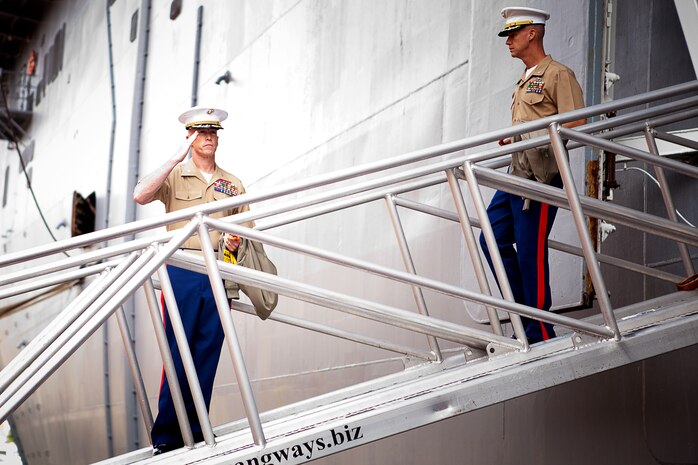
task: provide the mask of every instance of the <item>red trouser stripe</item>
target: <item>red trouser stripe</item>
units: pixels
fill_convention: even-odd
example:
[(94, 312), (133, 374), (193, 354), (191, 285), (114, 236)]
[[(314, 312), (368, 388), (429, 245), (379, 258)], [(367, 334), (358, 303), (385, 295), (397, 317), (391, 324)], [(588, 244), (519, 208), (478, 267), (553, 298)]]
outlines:
[[(165, 299), (164, 294), (161, 294), (161, 309), (162, 315), (163, 325), (166, 329), (165, 308)], [(160, 385), (159, 392), (161, 392), (164, 382), (165, 378), (165, 374), (164, 365), (163, 365)]]
[[(543, 309), (545, 304), (546, 283), (545, 274), (545, 245), (547, 234), (548, 206), (547, 204), (541, 204), (539, 228), (538, 230), (537, 251), (537, 308)], [(543, 339), (548, 341), (549, 337), (544, 325), (543, 322), (540, 322)]]

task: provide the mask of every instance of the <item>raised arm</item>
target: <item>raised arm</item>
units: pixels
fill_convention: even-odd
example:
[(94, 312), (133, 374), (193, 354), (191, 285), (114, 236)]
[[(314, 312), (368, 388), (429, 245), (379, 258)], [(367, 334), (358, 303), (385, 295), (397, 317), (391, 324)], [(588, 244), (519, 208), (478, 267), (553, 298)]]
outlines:
[(134, 189), (133, 196), (134, 201), (140, 205), (144, 205), (153, 201), (157, 192), (165, 181), (167, 177), (177, 164), (184, 160), (191, 146), (199, 133), (195, 131), (186, 138), (185, 143), (178, 148), (173, 157), (157, 169), (140, 180)]

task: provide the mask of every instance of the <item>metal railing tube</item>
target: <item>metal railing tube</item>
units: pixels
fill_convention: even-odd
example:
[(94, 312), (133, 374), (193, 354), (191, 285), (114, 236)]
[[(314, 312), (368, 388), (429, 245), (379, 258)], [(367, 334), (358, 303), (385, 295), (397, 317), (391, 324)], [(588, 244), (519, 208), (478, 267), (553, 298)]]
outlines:
[(266, 441), (245, 362), (230, 310), (230, 306), (214, 252), (208, 230), (203, 222), (199, 227), (199, 235), (206, 266), (227, 344), (229, 349), (244, 408), (247, 416), (254, 443), (261, 448), (266, 445)]
[[(335, 296), (343, 296), (348, 301), (355, 302), (356, 298), (299, 283), (288, 279), (275, 277), (270, 282), (264, 273), (242, 267), (226, 268), (231, 265), (219, 262), (223, 278), (233, 280), (237, 282), (267, 289), (289, 297), (363, 317), (386, 323), (386, 321), (374, 316), (367, 316), (367, 312), (363, 308), (347, 310), (346, 306), (336, 306), (336, 300), (330, 300), (324, 297), (326, 291)], [(422, 329), (434, 327), (429, 321), (434, 317), (427, 317), (427, 322), (417, 329), (410, 323), (393, 325), (403, 329), (407, 329), (459, 343), (484, 349), (488, 343), (472, 337), (464, 337), (459, 333), (442, 331), (432, 332)], [(175, 254), (168, 262), (173, 265), (201, 273), (206, 273), (206, 266), (198, 260), (199, 256), (185, 252), (180, 255)], [(479, 331), (478, 334), (485, 335), (486, 341), (498, 343), (504, 341), (506, 347), (519, 348), (518, 342), (514, 342), (510, 339), (494, 340), (490, 341), (491, 333)], [(612, 336), (604, 333), (605, 328), (588, 324), (585, 329), (579, 328), (582, 332), (604, 336)], [(379, 342), (379, 347), (398, 352), (409, 354), (410, 349), (396, 347), (392, 350), (390, 343)], [(414, 353), (419, 357), (433, 360), (433, 356), (422, 353)], [(415, 314), (401, 309), (393, 309), (409, 316)], [(472, 329), (464, 326), (457, 327), (467, 330)], [(364, 301), (370, 306), (372, 302)], [(515, 346), (508, 344), (510, 340)], [(327, 334), (334, 335), (330, 330)]]
[[(657, 269), (642, 265), (622, 259), (596, 252), (595, 256), (598, 261), (605, 264), (630, 271), (636, 272), (646, 276), (655, 278), (674, 283), (678, 282), (686, 278)], [(579, 247), (574, 246), (556, 241), (550, 239), (549, 243), (550, 247), (560, 251), (581, 257), (584, 257), (583, 250)]]
[[(656, 174), (664, 204), (667, 211), (667, 215), (670, 221), (678, 223), (678, 218), (671, 194), (670, 188), (663, 170), (660, 166), (654, 165), (655, 174)], [(682, 242), (677, 242), (680, 257), (681, 257), (687, 277), (695, 273), (690, 253), (686, 244)], [(650, 153), (656, 157), (660, 157), (659, 151), (651, 129), (647, 127), (644, 133), (646, 142)]]
[(45, 381), (67, 358), (79, 348), (82, 344), (116, 309), (128, 296), (132, 290), (127, 284), (138, 270), (139, 266), (146, 262), (155, 253), (149, 249), (144, 252), (132, 265), (122, 271), (114, 283), (101, 294), (65, 331), (60, 333), (50, 345), (25, 369), (12, 382), (4, 392), (0, 393), (0, 421), (4, 420), (10, 413)]
[[(36, 258), (62, 252), (68, 250), (133, 234), (180, 221), (189, 219), (197, 213), (206, 214), (272, 199), (283, 196), (324, 186), (331, 183), (346, 180), (359, 175), (372, 173), (385, 168), (376, 166), (384, 163), (374, 163), (341, 171), (328, 175), (322, 175), (300, 182), (292, 183), (257, 194), (247, 193), (230, 198), (168, 213), (154, 218), (140, 220), (130, 223), (60, 241), (42, 245), (19, 252), (7, 254), (0, 256), (0, 268)], [(430, 149), (421, 150), (418, 161), (430, 156), (448, 153), (453, 150), (446, 148), (442, 148), (433, 153)], [(240, 219), (235, 214), (236, 222), (247, 221), (247, 217), (258, 217), (255, 213), (250, 212), (240, 215)], [(395, 162), (392, 166), (400, 166), (403, 164)], [(280, 207), (274, 210), (281, 212)]]
[(120, 333), (126, 354), (128, 363), (134, 383), (136, 394), (146, 428), (146, 431), (151, 431), (153, 424), (153, 416), (149, 405), (141, 371), (132, 343), (132, 339), (124, 311), (122, 306), (115, 312)]
[[(697, 103), (698, 97), (693, 97), (688, 99), (619, 116), (609, 119), (587, 123), (581, 126), (576, 127), (575, 132), (590, 133), (602, 131), (612, 128), (617, 128), (595, 135), (606, 139), (610, 139), (642, 131), (647, 123), (653, 126), (660, 126), (684, 120), (694, 116), (698, 115), (698, 108), (693, 108)], [(454, 167), (466, 162), (478, 163), (511, 153), (513, 148), (518, 151), (549, 144), (549, 136), (544, 135), (537, 137), (481, 152), (447, 160), (446, 163), (458, 162)], [(539, 124), (532, 126), (530, 122), (509, 127), (507, 137), (546, 128), (547, 124), (538, 128)], [(675, 106), (690, 108), (678, 113), (672, 114), (665, 114), (673, 110)], [(567, 145), (570, 150), (584, 145), (578, 142), (572, 142)], [(491, 139), (486, 142), (493, 142), (499, 139)], [(585, 117), (593, 116), (593, 112)], [(542, 122), (543, 118), (535, 121)], [(620, 124), (625, 126), (619, 128)]]
[[(509, 163), (508, 159), (492, 160), (492, 158), (507, 157), (511, 151), (511, 146), (494, 149), (479, 153), (466, 155), (435, 164), (388, 176), (377, 180), (373, 180), (360, 184), (356, 184), (284, 204), (277, 204), (273, 207), (265, 209), (259, 209), (236, 216), (236, 223), (257, 219), (283, 212), (343, 197), (376, 188), (429, 175), (460, 166), (467, 161), (479, 162), (479, 167), (486, 163), (495, 167), (502, 167)], [(264, 225), (264, 230), (324, 213), (331, 210), (324, 208), (310, 213), (302, 212), (289, 220), (281, 222), (273, 222)], [(384, 194), (370, 193), (361, 201), (358, 197), (353, 200), (343, 199), (343, 208), (339, 203), (337, 209), (345, 208), (382, 197), (387, 193), (394, 193), (398, 191), (387, 188)], [(516, 143), (517, 150), (522, 150), (550, 143), (548, 135)], [(586, 132), (603, 129), (612, 125), (606, 120), (585, 125), (577, 128)], [(640, 116), (652, 116), (671, 108), (667, 105), (646, 110), (640, 112)], [(433, 183), (418, 181), (422, 186), (415, 184), (413, 188), (408, 185), (399, 187), (405, 190), (416, 189), (440, 182), (433, 179)], [(633, 114), (616, 117), (613, 121), (632, 121), (643, 119)], [(658, 123), (670, 123), (684, 118), (670, 115), (661, 120), (657, 120)], [(643, 128), (646, 123), (644, 121), (632, 127), (627, 133), (637, 132)], [(622, 134), (610, 131), (601, 135), (605, 138)], [(572, 141), (567, 147), (578, 147), (583, 145)], [(690, 103), (694, 105), (698, 102), (698, 98), (692, 98)], [(688, 114), (698, 114), (698, 108)], [(223, 220), (227, 221), (233, 217), (228, 217)]]
[[(0, 257), (0, 268), (26, 261), (47, 256), (80, 247), (88, 246), (93, 244), (110, 240), (156, 228), (168, 223), (163, 221), (161, 217), (157, 217), (150, 219), (146, 219), (111, 227), (109, 229), (101, 230), (54, 242), (44, 244), (18, 252), (6, 254)], [(191, 212), (188, 216), (182, 216), (181, 220), (187, 219), (192, 216)]]
[[(596, 136), (609, 140), (629, 135), (643, 130), (648, 124), (652, 127), (661, 126), (684, 120), (698, 115), (698, 107), (686, 111), (660, 116), (662, 112), (654, 111), (661, 107), (654, 107), (641, 113), (646, 116), (639, 118), (637, 113), (632, 113), (609, 119), (586, 124), (575, 128), (578, 132), (592, 133), (606, 129), (609, 131), (596, 134)], [(501, 168), (509, 165), (510, 161), (509, 156), (513, 144), (509, 144), (506, 149), (499, 148), (479, 153), (474, 156), (468, 156), (470, 161), (481, 166), (489, 160), (489, 168)], [(516, 143), (517, 151), (549, 144), (549, 137), (545, 135)], [(567, 145), (568, 150), (584, 147), (584, 144), (576, 141), (569, 141)], [(698, 104), (698, 97), (690, 99), (692, 105)], [(608, 129), (620, 124), (626, 124), (625, 126)]]
[(591, 118), (591, 117), (602, 114), (652, 102), (658, 100), (692, 92), (698, 90), (698, 80), (692, 81), (634, 96), (627, 97), (602, 103), (588, 107), (539, 119), (509, 128), (509, 132), (499, 131), (494, 131), (487, 134), (491, 134), (498, 133), (503, 135), (492, 140), (497, 140), (502, 137), (508, 137), (525, 132), (532, 132), (536, 130), (545, 129), (552, 123), (562, 124), (568, 122)]
[(154, 242), (166, 241), (172, 237), (173, 233), (167, 233), (149, 237), (145, 239), (139, 239), (91, 251), (72, 257), (59, 260), (46, 264), (39, 265), (13, 273), (10, 273), (0, 277), (0, 286), (11, 284), (29, 278), (34, 278), (43, 275), (59, 271), (76, 266), (82, 266), (94, 262), (100, 261), (104, 259), (142, 249)]
[[(427, 278), (418, 276), (326, 251), (310, 246), (299, 244), (239, 225), (233, 225), (208, 217), (205, 221), (214, 228), (282, 248), (313, 256), (335, 263), (359, 269), (411, 285), (414, 284), (431, 289), (442, 294), (486, 305), (491, 305), (497, 308), (579, 330), (586, 333), (607, 337), (614, 335), (608, 328), (596, 326), (577, 320), (490, 296), (484, 295)], [(315, 288), (304, 286), (300, 283), (278, 277), (270, 281), (268, 274), (240, 267), (229, 267), (224, 263), (220, 264), (222, 272), (233, 273), (225, 278), (236, 280), (243, 280), (243, 284), (255, 285), (259, 287), (260, 281), (270, 290), (294, 297), (293, 289), (289, 289), (289, 283), (315, 290)], [(493, 334), (477, 331), (495, 339), (489, 342), (502, 343), (509, 348), (511, 343), (517, 345), (520, 343)], [(173, 258), (180, 258), (191, 263), (199, 263), (196, 255), (178, 251)], [(401, 310), (412, 317), (422, 316)], [(250, 279), (248, 273), (254, 273), (255, 279)], [(284, 287), (279, 287), (279, 283), (284, 283)], [(470, 343), (476, 340), (470, 338)]]
[[(478, 162), (478, 166), (486, 165), (496, 168), (505, 166), (509, 163), (508, 156), (514, 146), (518, 151), (549, 144), (549, 136), (542, 136), (505, 147), (467, 155), (397, 174), (359, 184), (354, 184), (350, 186), (283, 204), (277, 204), (273, 207), (265, 209), (259, 209), (234, 216), (236, 223), (257, 219), (299, 208), (343, 197), (387, 185), (409, 180), (462, 166), (466, 161)], [(346, 208), (383, 197), (387, 193), (398, 193), (397, 189), (386, 187), (384, 193), (375, 192), (366, 194), (366, 198), (342, 199), (342, 203), (337, 204), (336, 209)], [(332, 210), (328, 208), (323, 208), (311, 213), (302, 212), (285, 221), (278, 221), (265, 224), (263, 230), (325, 213)], [(427, 181), (414, 181), (414, 185), (407, 184), (398, 186), (400, 190), (417, 189), (440, 183), (435, 177), (431, 183)], [(583, 125), (577, 129), (587, 132), (608, 127), (608, 120)], [(643, 120), (626, 133), (636, 132), (643, 129), (646, 124)], [(600, 137), (609, 138), (623, 134), (610, 131), (600, 135)], [(581, 143), (569, 142), (568, 147), (581, 147)], [(683, 118), (672, 118), (661, 121), (668, 123)], [(645, 111), (650, 115), (656, 114), (655, 108)], [(617, 121), (626, 117), (621, 116), (613, 119)], [(230, 221), (232, 217), (225, 217), (223, 221)], [(492, 158), (504, 157), (500, 161)], [(698, 115), (698, 108), (692, 112)]]
[[(226, 263), (220, 264), (221, 271), (226, 271), (234, 280), (270, 289), (280, 294), (306, 302), (351, 314), (400, 328), (414, 331), (426, 335), (430, 335), (462, 344), (484, 349), (488, 343), (493, 343), (510, 349), (521, 350), (521, 345), (518, 341), (473, 328), (413, 312), (370, 301), (360, 298), (308, 285), (243, 267), (235, 269), (229, 269)], [(598, 325), (593, 329), (599, 329)]]
[[(677, 223), (663, 170), (670, 169), (691, 177), (698, 177), (698, 168), (667, 158), (659, 157), (652, 138), (650, 153), (612, 142), (607, 139), (698, 114), (694, 97), (571, 129), (560, 127), (561, 123), (638, 105), (698, 90), (698, 80), (668, 88), (518, 125), (290, 183), (258, 194), (248, 194), (68, 239), (0, 257), (0, 268), (75, 248), (125, 236), (199, 215), (181, 230), (143, 240), (144, 244), (170, 239), (162, 248), (151, 247), (137, 259), (135, 252), (93, 282), (0, 373), (0, 419), (4, 419), (93, 334), (136, 288), (148, 282), (152, 294), (151, 276), (165, 261), (190, 260), (175, 250), (197, 229), (206, 230), (205, 224), (283, 248), (375, 274), (410, 286), (421, 294), (423, 288), (511, 312), (514, 319), (524, 315), (584, 332), (620, 340), (620, 333), (605, 288), (598, 261), (622, 262), (595, 252), (588, 236), (584, 215), (607, 219), (680, 242), (681, 255), (687, 270), (693, 269), (687, 245), (698, 245), (696, 230)], [(443, 182), (443, 176), (435, 173), (447, 170), (450, 184), (458, 184), (452, 170), (462, 166), (470, 188), (479, 191), (475, 174), (483, 185), (498, 186), (508, 192), (515, 192), (571, 210), (582, 244), (581, 250), (593, 279), (606, 328), (452, 286), (411, 273), (398, 271), (278, 238), (239, 225), (246, 213), (225, 220), (201, 219), (202, 214), (272, 199), (407, 165), (445, 154), (453, 154), (449, 159), (393, 175), (382, 173), (380, 179), (333, 190), (287, 203), (275, 202), (274, 207), (247, 214), (259, 217), (282, 214), (283, 224), (384, 197), (397, 217), (395, 192)], [(225, 321), (221, 276), (271, 289), (288, 296), (419, 332), (428, 336), (479, 346), (485, 341), (520, 351), (522, 344), (501, 336), (292, 281), (284, 278), (216, 262), (210, 240), (199, 263), (194, 261), (204, 271), (209, 270), (221, 319)], [(567, 150), (562, 141), (563, 137), (571, 139), (568, 148), (589, 144), (653, 164), (658, 175), (670, 219), (666, 220), (578, 195), (566, 160)], [(1, 298), (95, 273), (114, 264), (98, 264), (79, 270), (64, 270), (143, 247), (139, 243), (122, 244), (9, 274), (0, 279), (0, 287), (52, 273), (57, 275), (0, 291)], [(552, 144), (569, 199), (560, 190), (470, 165), (478, 160), (493, 167), (511, 151), (548, 143)], [(454, 153), (495, 141), (500, 138), (548, 127), (548, 136), (502, 148), (462, 155)], [(698, 144), (681, 137), (656, 131), (656, 137), (696, 149)], [(283, 205), (309, 206), (322, 202), (327, 204), (289, 215), (282, 210)], [(205, 414), (202, 423), (208, 444), (214, 443), (209, 417)], [(486, 231), (488, 222), (481, 210), (485, 203), (476, 201)], [(193, 436), (182, 429), (187, 446), (193, 446)], [(350, 199), (329, 202), (350, 192), (357, 195)], [(599, 135), (587, 134), (604, 128), (616, 128)], [(652, 117), (651, 121), (639, 123), (639, 119)], [(470, 220), (464, 209), (459, 216)], [(656, 271), (665, 279), (672, 275)], [(265, 442), (260, 424), (261, 445)], [(228, 315), (233, 332), (232, 316)], [(573, 247), (561, 244), (561, 249)]]
[(44, 279), (32, 280), (24, 284), (12, 286), (7, 289), (0, 289), (0, 300), (17, 295), (47, 287), (67, 282), (97, 274), (110, 267), (116, 266), (119, 262), (106, 262), (84, 268), (81, 268), (54, 276), (50, 276)]
[[(481, 231), (489, 251), (494, 270), (501, 293), (504, 299), (511, 302), (515, 302), (515, 300), (503, 261), (500, 253), (498, 244), (477, 182), (473, 174), (470, 163), (465, 162), (463, 166), (466, 177), (469, 190), (478, 215)], [(524, 350), (528, 350), (529, 345), (527, 336), (519, 315), (513, 314), (510, 318), (516, 338), (524, 344)], [(457, 183), (453, 173), (451, 171), (449, 181)], [(463, 222), (463, 217), (459, 214), (459, 219)]]
[[(158, 270), (161, 288), (165, 301), (166, 310), (170, 318), (170, 322), (180, 355), (197, 416), (207, 445), (211, 446), (215, 445), (215, 439), (213, 435), (211, 423), (201, 388), (198, 376), (191, 352), (188, 339), (184, 329), (179, 308), (176, 301), (173, 288), (167, 271), (165, 266), (161, 266)], [(189, 448), (193, 448), (195, 444), (184, 444)]]
[[(487, 245), (491, 251), (493, 243), (496, 251), (495, 255), (489, 252), (496, 270), (497, 266), (496, 257), (502, 267), (497, 276), (498, 282), (506, 284), (510, 298), (506, 298), (506, 300), (515, 301), (509, 282), (499, 250), (499, 246), (494, 236), (494, 232), (492, 228), (479, 185), (472, 171), (472, 164), (468, 162), (463, 163), (463, 172), (465, 173), (469, 191), (478, 216), (478, 223), (481, 231), (485, 238)], [(524, 349), (528, 349), (528, 341), (520, 315), (514, 314), (509, 316), (515, 336), (518, 340), (523, 341)], [(475, 241), (475, 247), (472, 253), (478, 257), (478, 261), (484, 277), (484, 266), (480, 258), (480, 251)], [(454, 171), (449, 171), (449, 182), (454, 184), (460, 190)], [(463, 222), (463, 217), (467, 217), (467, 211), (463, 211), (464, 214), (458, 213), (459, 222)], [(464, 207), (465, 205), (464, 200), (460, 199)], [(501, 276), (506, 277), (503, 282)], [(474, 234), (472, 239), (475, 240)]]
[(698, 141), (694, 140), (657, 130), (652, 130), (655, 137), (678, 145), (688, 147), (698, 151)]
[[(663, 114), (671, 109), (673, 104), (666, 105), (619, 116), (609, 119), (589, 123), (576, 127), (575, 131), (588, 134), (608, 130), (594, 135), (604, 139), (612, 139), (643, 131), (647, 124), (653, 127), (665, 125), (684, 120), (698, 115), (698, 108), (691, 108), (678, 113)], [(452, 167), (459, 166), (468, 161), (476, 163), (481, 166), (482, 162), (495, 160), (495, 158), (508, 156), (512, 151), (520, 151), (549, 144), (549, 136), (544, 135), (503, 146), (451, 159), (440, 163), (452, 165)], [(698, 97), (694, 97), (677, 103), (694, 106), (698, 104)], [(570, 141), (567, 145), (568, 150), (585, 146), (582, 142)], [(507, 166), (509, 162), (506, 158), (493, 167), (497, 168)], [(433, 165), (433, 172), (440, 165)], [(516, 125), (515, 128), (519, 129), (524, 125)], [(519, 134), (527, 131), (518, 131)]]
[[(241, 216), (236, 216), (236, 223), (253, 220), (298, 208), (307, 206), (384, 186), (425, 176), (461, 166), (467, 161), (478, 162), (478, 166), (482, 166), (486, 163), (496, 168), (505, 166), (509, 164), (508, 156), (514, 146), (518, 151), (549, 144), (549, 136), (542, 136), (511, 145), (473, 154), (466, 155), (382, 178), (319, 194), (315, 196), (293, 201), (282, 205), (277, 203), (274, 207), (264, 210), (256, 209)], [(638, 113), (616, 117), (612, 121), (634, 121), (659, 114), (663, 111), (671, 110), (671, 103), (663, 106), (649, 109)], [(642, 130), (647, 123), (643, 120), (626, 131), (613, 130), (599, 135), (606, 139), (636, 132)], [(650, 121), (651, 124), (668, 124), (693, 115), (698, 115), (698, 108), (679, 116), (669, 115), (659, 119)], [(613, 127), (609, 120), (599, 121), (575, 128), (581, 131), (588, 132)], [(366, 200), (345, 200), (346, 207), (367, 202), (369, 198), (376, 199), (384, 196), (367, 194)], [(264, 226), (265, 229), (311, 217), (307, 212), (297, 215), (298, 219), (282, 223), (274, 222)], [(567, 148), (582, 147), (580, 143), (570, 142)], [(698, 103), (698, 97), (688, 99), (693, 106)], [(314, 214), (319, 215), (329, 210), (319, 209)], [(391, 194), (398, 191), (387, 189)], [(494, 158), (507, 157), (501, 161)], [(423, 187), (427, 187), (429, 182), (425, 182)], [(518, 130), (524, 125), (517, 125)], [(407, 185), (404, 190), (410, 190)], [(414, 189), (420, 188), (415, 185)], [(338, 205), (337, 209), (343, 208)]]
[[(225, 278), (271, 290), (283, 295), (388, 324), (464, 344), (484, 348), (490, 342), (509, 348), (521, 350), (521, 342), (480, 330), (377, 303), (356, 297), (308, 285), (243, 267), (232, 268), (225, 264), (220, 264)], [(442, 283), (435, 284), (433, 280), (421, 277), (414, 280), (415, 284), (431, 288), (443, 294), (494, 306), (501, 309), (602, 337), (614, 337), (608, 328), (526, 306), (498, 298), (475, 293)]]
[[(400, 218), (394, 203), (392, 195), (389, 194), (384, 197), (389, 216), (398, 244), (404, 266), (407, 272), (416, 275), (417, 273), (414, 263)], [(412, 291), (419, 313), (426, 316), (430, 316), (428, 310), (422, 289), (417, 286), (411, 286)], [(436, 356), (438, 361), (442, 361), (443, 358), (439, 346), (438, 341), (432, 336), (427, 336), (429, 346)]]
[[(473, 232), (472, 225), (462, 193), (457, 180), (454, 175), (452, 170), (447, 170), (446, 174), (457, 214), (456, 220), (459, 224), (467, 246), (473, 267), (480, 290), (483, 294), (492, 295), (480, 254), (478, 243)], [(489, 322), (495, 334), (503, 335), (501, 324), (497, 310), (490, 306), (486, 306)]]
[[(437, 361), (433, 352), (420, 351), (407, 346), (397, 344), (384, 340), (374, 338), (360, 334), (335, 328), (289, 315), (281, 313), (276, 309), (267, 319), (270, 320), (323, 334), (389, 351), (396, 353), (421, 359), (427, 361)], [(253, 306), (236, 300), (231, 300), (231, 309), (238, 311), (257, 317), (256, 313)]]
[(176, 415), (182, 436), (184, 444), (189, 447), (193, 447), (194, 443), (193, 435), (186, 410), (179, 381), (177, 377), (171, 352), (169, 348), (168, 342), (154, 288), (152, 278), (148, 278), (143, 285), (147, 305), (153, 326), (156, 340), (163, 362), (163, 368), (168, 381)]
[[(372, 180), (366, 183), (354, 184), (348, 189), (339, 189), (335, 191), (325, 192), (318, 196), (312, 198), (300, 205), (294, 201), (292, 205), (276, 204), (268, 216), (280, 214), (282, 218), (276, 218), (258, 224), (256, 229), (264, 230), (286, 225), (299, 221), (315, 217), (338, 210), (349, 208), (381, 199), (387, 195), (411, 191), (429, 187), (445, 182), (445, 177), (442, 173), (432, 174), (427, 173), (424, 177), (413, 179), (415, 171), (411, 171), (399, 176), (384, 178), (380, 180)], [(267, 216), (265, 212), (255, 209), (255, 213), (260, 213), (255, 219)], [(223, 217), (221, 221), (229, 221), (229, 217)], [(425, 170), (419, 169), (417, 177)], [(242, 221), (235, 221), (238, 225)], [(246, 221), (251, 218), (246, 216)]]
[(664, 157), (656, 157), (649, 153), (621, 144), (566, 128), (560, 127), (559, 136), (582, 142), (585, 144), (606, 150), (638, 160), (644, 161), (653, 165), (672, 170), (690, 177), (698, 178), (698, 168), (685, 163)]
[[(591, 133), (607, 131), (597, 135), (602, 137), (612, 139), (619, 136), (641, 131), (643, 126), (649, 121), (655, 122), (652, 126), (669, 124), (677, 121), (684, 120), (693, 116), (698, 109), (698, 95), (680, 100), (633, 112), (584, 124), (574, 129), (587, 133)], [(612, 137), (606, 137), (607, 133), (613, 133)], [(569, 144), (567, 145), (568, 149), (576, 148)], [(617, 134), (622, 132), (627, 134)]]
[(104, 272), (81, 292), (58, 316), (37, 335), (29, 343), (19, 354), (10, 361), (0, 374), (0, 392), (4, 392), (11, 382), (53, 344), (55, 340), (69, 328), (75, 321), (98, 297), (106, 288), (114, 282), (127, 267), (135, 261), (137, 254), (133, 253), (113, 270)]
[(614, 333), (616, 342), (620, 340), (621, 336), (610, 302), (599, 264), (595, 256), (595, 250), (590, 237), (579, 197), (568, 160), (568, 153), (563, 140), (559, 132), (560, 126), (556, 123), (552, 123), (549, 128), (551, 143), (570, 208), (584, 254), (587, 267), (595, 289), (598, 302), (606, 324)]
[[(270, 290), (279, 294), (327, 308), (336, 310), (428, 335), (432, 335), (447, 340), (484, 349), (490, 341), (514, 349), (520, 349), (520, 342), (498, 336), (487, 332), (411, 312), (336, 292), (247, 268), (222, 262), (218, 262), (222, 277), (236, 282)], [(193, 271), (206, 272), (206, 268), (202, 258), (198, 255), (182, 253), (173, 257), (169, 262), (175, 265), (184, 267)], [(602, 331), (606, 328), (593, 325), (593, 329)]]
[[(446, 162), (442, 162), (436, 165), (430, 165), (429, 172), (437, 171), (447, 165), (451, 168), (459, 166), (469, 161), (480, 166), (486, 165), (494, 169), (506, 167), (510, 164), (510, 155), (513, 146), (518, 151), (549, 144), (549, 136), (545, 135), (508, 145), (503, 148), (490, 149), (485, 151), (451, 159)], [(625, 136), (642, 131), (648, 124), (653, 127), (669, 124), (689, 118), (698, 116), (698, 107), (681, 113), (666, 115), (648, 120), (644, 119), (626, 126), (595, 134), (598, 137), (609, 140)], [(614, 127), (605, 120), (580, 126), (574, 129), (580, 132), (591, 133), (609, 127)], [(583, 143), (575, 141), (569, 141), (567, 145), (568, 150), (585, 147)], [(632, 121), (638, 120), (640, 118), (628, 118)], [(621, 116), (612, 119), (615, 120), (622, 118)], [(627, 116), (635, 116), (634, 113)]]
[[(695, 228), (621, 206), (584, 196), (580, 199), (585, 215), (591, 216), (601, 219), (608, 220), (675, 241), (684, 242), (690, 245), (698, 246), (698, 235)], [(522, 178), (513, 176), (485, 168), (474, 166), (473, 168), (482, 184), (511, 193), (529, 197), (534, 200), (542, 201), (558, 207), (569, 209), (569, 205), (566, 203), (564, 195), (560, 189)]]
[(347, 257), (310, 246), (296, 243), (262, 232), (242, 226), (229, 224), (213, 218), (208, 218), (204, 220), (216, 229), (228, 232), (282, 248), (298, 252), (338, 264), (347, 266), (408, 284), (414, 284), (431, 289), (442, 294), (486, 305), (490, 305), (503, 310), (565, 326), (578, 329), (584, 332), (603, 336), (614, 335), (610, 330), (558, 315), (552, 316), (549, 312), (543, 311), (514, 302), (474, 292), (427, 278), (410, 274), (360, 260), (353, 257)]
[[(684, 277), (653, 268), (636, 264), (636, 263), (599, 253), (596, 253), (597, 260), (603, 263), (619, 268), (640, 273), (645, 275), (674, 283), (681, 281)], [(396, 205), (456, 222), (460, 222), (458, 216), (450, 211), (423, 204), (407, 199), (395, 197)], [(550, 239), (549, 244), (550, 248), (581, 257), (584, 256), (581, 248)], [(474, 227), (479, 228), (480, 226), (479, 222), (476, 218), (470, 217), (469, 220)]]

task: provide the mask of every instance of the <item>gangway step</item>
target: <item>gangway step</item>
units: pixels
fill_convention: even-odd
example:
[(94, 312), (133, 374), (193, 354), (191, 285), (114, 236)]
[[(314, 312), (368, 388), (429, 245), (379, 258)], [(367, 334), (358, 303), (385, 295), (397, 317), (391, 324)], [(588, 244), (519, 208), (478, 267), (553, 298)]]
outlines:
[(467, 362), (463, 354), (452, 355), (440, 363), (429, 363), (409, 368), (404, 371), (268, 412), (261, 416), (267, 441), (264, 448), (255, 445), (245, 420), (217, 428), (217, 444), (212, 448), (200, 442), (195, 449), (183, 449), (156, 456), (147, 448), (100, 462), (104, 465), (135, 463), (144, 464), (300, 464), (435, 422), (557, 385), (578, 379), (698, 343), (698, 291), (676, 293), (616, 310), (623, 336), (620, 341), (604, 340), (576, 333), (564, 334), (550, 341), (533, 345), (529, 352), (513, 352)]

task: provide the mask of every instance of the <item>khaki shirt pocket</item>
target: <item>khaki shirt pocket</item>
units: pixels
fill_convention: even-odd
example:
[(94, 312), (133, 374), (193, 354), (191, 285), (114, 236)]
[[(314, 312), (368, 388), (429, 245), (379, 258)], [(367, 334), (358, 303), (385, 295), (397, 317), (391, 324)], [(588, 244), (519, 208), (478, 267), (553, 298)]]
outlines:
[(521, 96), (521, 101), (526, 103), (530, 105), (534, 105), (538, 104), (542, 102), (544, 98), (544, 93), (527, 92), (523, 92)]
[(180, 202), (185, 201), (192, 201), (196, 200), (201, 199), (203, 195), (200, 190), (189, 189), (183, 188), (179, 188), (175, 190), (175, 199)]
[(516, 123), (518, 121), (531, 121), (543, 117), (547, 111), (548, 103), (545, 98), (544, 93), (526, 92), (525, 89), (520, 89), (517, 94), (511, 110), (512, 116), (512, 122)]

